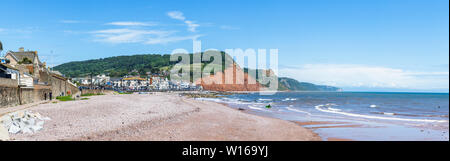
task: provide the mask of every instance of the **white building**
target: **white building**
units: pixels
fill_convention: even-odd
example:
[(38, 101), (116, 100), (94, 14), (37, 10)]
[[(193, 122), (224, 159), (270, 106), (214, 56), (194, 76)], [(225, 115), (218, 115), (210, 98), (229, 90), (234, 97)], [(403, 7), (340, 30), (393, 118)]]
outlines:
[(90, 85), (91, 81), (90, 78), (86, 77), (82, 78), (84, 77), (81, 77), (77, 78), (72, 78), (72, 82), (73, 81), (77, 82), (83, 85)]
[(105, 75), (105, 74), (101, 75), (98, 75), (92, 78), (93, 85), (106, 85), (108, 81), (109, 82), (110, 81), (110, 77)]
[(108, 82), (110, 82), (110, 77), (103, 74), (104, 75), (100, 75), (94, 76), (92, 78), (88, 76), (84, 77), (74, 78), (72, 80), (79, 83), (83, 85), (91, 85), (91, 84), (95, 86), (102, 86), (107, 85)]
[(119, 87), (124, 87), (129, 89), (136, 90), (147, 88), (148, 88), (150, 84), (148, 79), (137, 77), (129, 77), (127, 78), (123, 78), (120, 84), (122, 85)]

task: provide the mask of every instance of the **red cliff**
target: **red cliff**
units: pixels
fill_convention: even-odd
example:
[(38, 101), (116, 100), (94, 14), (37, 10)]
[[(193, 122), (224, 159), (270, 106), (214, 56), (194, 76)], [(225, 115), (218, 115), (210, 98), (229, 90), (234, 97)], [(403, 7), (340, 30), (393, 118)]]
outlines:
[[(215, 75), (207, 76), (205, 76), (201, 79), (195, 80), (195, 84), (199, 85), (203, 85), (202, 86), (204, 90), (219, 91), (259, 91), (261, 87), (261, 86), (256, 80), (256, 79), (244, 72), (239, 66), (235, 65), (232, 67), (227, 68), (224, 72), (216, 72)], [(244, 74), (239, 74), (239, 73), (243, 73)]]

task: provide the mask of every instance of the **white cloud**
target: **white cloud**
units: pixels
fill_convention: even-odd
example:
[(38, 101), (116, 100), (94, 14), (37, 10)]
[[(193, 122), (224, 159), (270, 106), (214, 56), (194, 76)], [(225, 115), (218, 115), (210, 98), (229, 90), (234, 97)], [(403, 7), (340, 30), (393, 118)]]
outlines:
[(171, 16), (171, 18), (183, 21), (186, 19), (183, 14), (182, 12), (178, 11), (171, 11), (167, 13), (170, 18)]
[(196, 32), (196, 28), (199, 27), (200, 27), (200, 25), (196, 23), (195, 22), (190, 20), (186, 20), (186, 17), (184, 17), (183, 13), (179, 11), (171, 11), (167, 13), (170, 18), (183, 21), (188, 27), (188, 29), (187, 30), (191, 32)]
[(310, 82), (320, 84), (342, 87), (386, 88), (407, 89), (434, 90), (435, 89), (449, 89), (449, 71), (437, 72), (424, 72), (406, 71), (401, 69), (397, 69), (384, 67), (377, 67), (361, 65), (337, 64), (309, 64), (293, 68), (285, 68), (279, 70), (279, 76), (286, 76), (294, 78), (300, 81)]
[(123, 26), (155, 26), (156, 24), (157, 23), (149, 22), (140, 22), (124, 21), (120, 21), (118, 22), (111, 22), (106, 24), (108, 25)]
[(81, 21), (73, 20), (61, 20), (60, 23), (73, 24), (77, 23), (81, 23)]
[(220, 26), (221, 29), (226, 30), (238, 30), (239, 28), (231, 26), (225, 25)]
[[(131, 43), (154, 44), (164, 44), (192, 39), (196, 39), (202, 35), (197, 34), (195, 35), (175, 35), (176, 31), (154, 30), (147, 29), (146, 27), (151, 26), (155, 26), (155, 23), (132, 21), (116, 21), (105, 24), (108, 25), (121, 26), (124, 28), (118, 29), (107, 29), (90, 32), (95, 38), (94, 41), (101, 42), (117, 44), (122, 43)], [(196, 28), (201, 26), (194, 21), (188, 20), (187, 21), (182, 12), (176, 11), (172, 11), (167, 13), (169, 17), (174, 19), (183, 21), (184, 24), (188, 27), (187, 30), (191, 32), (197, 32)], [(66, 33), (72, 33), (71, 31)], [(136, 27), (139, 26), (139, 28)]]
[(132, 43), (143, 42), (153, 36), (158, 37), (163, 37), (169, 35), (170, 33), (169, 31), (149, 30), (140, 30), (128, 29), (124, 28), (126, 29), (109, 29), (96, 31), (92, 32), (97, 39), (98, 37), (97, 41), (112, 43)]
[(184, 36), (173, 36), (174, 31), (147, 30), (143, 30), (129, 29), (125, 28), (123, 29), (110, 29), (102, 30), (91, 32), (96, 37), (95, 41), (110, 43), (116, 44), (123, 43), (132, 43), (155, 44), (165, 44), (173, 42), (184, 41), (182, 40), (196, 39), (202, 35)]
[(178, 37), (180, 36), (169, 37), (165, 37), (151, 38), (144, 43), (148, 44), (166, 44), (172, 42), (176, 42), (186, 40), (193, 40), (203, 35), (194, 35), (192, 36), (184, 36)]
[(32, 34), (35, 32), (41, 31), (36, 27), (25, 27), (23, 28), (0, 28), (0, 34), (5, 35), (12, 35), (16, 37), (17, 38), (31, 38)]
[(190, 21), (185, 21), (185, 22), (188, 26), (188, 30), (192, 32), (196, 32), (196, 28), (200, 26), (201, 25), (194, 23), (196, 22)]
[(73, 35), (80, 34), (84, 34), (85, 32), (80, 31), (68, 30), (63, 30), (62, 32), (67, 35)]

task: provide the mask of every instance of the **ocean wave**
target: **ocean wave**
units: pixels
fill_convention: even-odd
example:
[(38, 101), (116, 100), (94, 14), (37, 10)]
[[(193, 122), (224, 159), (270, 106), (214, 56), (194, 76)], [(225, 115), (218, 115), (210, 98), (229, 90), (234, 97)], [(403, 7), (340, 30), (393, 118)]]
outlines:
[(248, 105), (248, 108), (256, 110), (267, 111), (265, 109), (258, 107), (250, 105)]
[(286, 98), (281, 101), (294, 101), (298, 99), (295, 98)]
[[(314, 107), (316, 108), (315, 109), (320, 111), (323, 112), (339, 114), (348, 116), (364, 118), (375, 119), (388, 120), (405, 121), (424, 122), (435, 122), (442, 123), (449, 122), (446, 120), (438, 120), (420, 119), (412, 119), (402, 118), (388, 117), (374, 116), (358, 114), (345, 112), (333, 110), (328, 107), (325, 109), (326, 105), (318, 105)], [(384, 113), (382, 114), (389, 115), (396, 115), (393, 113)]]
[(240, 101), (237, 99), (233, 99), (227, 98), (223, 99), (217, 98), (195, 98), (196, 100), (209, 101), (220, 103), (225, 103), (240, 104), (251, 104), (249, 103)]
[(242, 101), (239, 99), (228, 98), (225, 98), (221, 99), (221, 100), (226, 103), (241, 104), (251, 104), (251, 102), (248, 102)]
[(410, 114), (394, 113), (378, 112), (370, 112), (374, 114), (389, 115), (396, 115), (400, 116), (415, 117), (430, 117), (447, 118), (450, 116), (446, 115), (418, 115)]
[(328, 107), (329, 110), (336, 111), (341, 111), (341, 109), (334, 108)]
[(292, 111), (301, 113), (305, 113), (309, 115), (313, 115), (311, 113), (304, 111), (296, 109), (290, 107), (286, 107), (286, 109)]

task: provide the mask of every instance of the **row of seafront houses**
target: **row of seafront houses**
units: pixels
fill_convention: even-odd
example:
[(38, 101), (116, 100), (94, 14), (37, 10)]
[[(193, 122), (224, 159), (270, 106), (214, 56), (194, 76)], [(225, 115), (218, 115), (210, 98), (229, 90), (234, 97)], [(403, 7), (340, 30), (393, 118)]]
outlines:
[[(3, 48), (0, 41), (0, 107), (12, 105), (23, 104), (46, 100), (50, 100), (60, 96), (72, 95), (73, 96), (79, 96), (81, 89), (89, 88), (94, 89), (102, 88), (104, 89), (109, 88), (118, 91), (159, 91), (178, 90), (183, 91), (202, 90), (202, 86), (188, 82), (178, 81), (169, 81), (165, 76), (157, 74), (147, 76), (145, 79), (138, 76), (128, 76), (121, 78), (114, 78), (104, 75), (99, 75), (92, 77), (88, 77), (74, 78), (70, 79), (63, 76), (60, 72), (52, 70), (46, 66), (46, 63), (39, 60), (38, 51), (26, 50), (22, 47), (17, 51), (8, 51), (3, 57), (1, 53)], [(76, 86), (77, 82), (81, 86)]]
[[(78, 87), (67, 78), (58, 72), (50, 70), (46, 65), (46, 63), (39, 60), (38, 53), (37, 51), (25, 51), (22, 46), (18, 51), (8, 51), (4, 56), (0, 56), (0, 101), (0, 107), (4, 107), (14, 105), (31, 103), (46, 100), (50, 100), (60, 96), (72, 95), (74, 96), (79, 93)], [(0, 55), (2, 47), (1, 42), (0, 43)]]
[(199, 90), (203, 89), (200, 85), (196, 85), (190, 82), (180, 81), (169, 81), (165, 76), (158, 74), (150, 75), (145, 78), (142, 78), (138, 76), (126, 76), (122, 78), (112, 78), (103, 74), (101, 75), (82, 77), (69, 79), (64, 77), (59, 71), (53, 71), (46, 67), (46, 62), (42, 63), (39, 59), (37, 51), (25, 51), (24, 48), (20, 48), (18, 52), (10, 51), (7, 52), (4, 57), (0, 57), (1, 64), (0, 71), (0, 78), (5, 79), (9, 79), (17, 81), (18, 86), (25, 88), (33, 88), (37, 85), (45, 85), (50, 86), (54, 89), (52, 93), (53, 98), (57, 96), (63, 96), (74, 92), (67, 88), (62, 89), (58, 88), (51, 83), (53, 78), (59, 79), (59, 80), (72, 87), (77, 87), (76, 83), (83, 87), (97, 88), (98, 87), (108, 87), (116, 90), (125, 91), (149, 91), (182, 90)]
[(109, 87), (115, 90), (122, 91), (157, 91), (176, 90), (185, 91), (196, 90), (200, 90), (203, 88), (199, 85), (196, 85), (192, 83), (185, 81), (171, 81), (167, 79), (167, 77), (159, 75), (149, 75), (144, 78), (137, 76), (126, 76), (122, 78), (112, 78), (103, 74), (104, 75), (98, 75), (91, 77), (87, 77), (73, 78), (72, 81), (78, 83), (82, 86), (108, 87)]

